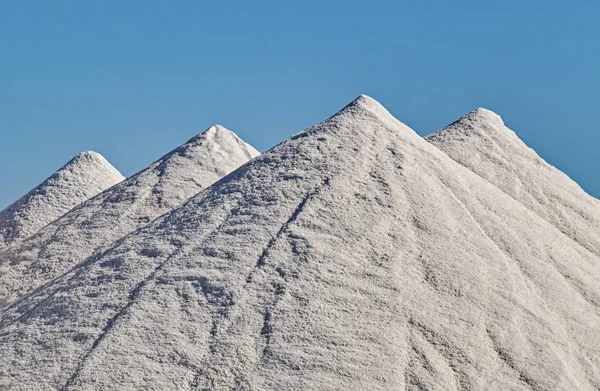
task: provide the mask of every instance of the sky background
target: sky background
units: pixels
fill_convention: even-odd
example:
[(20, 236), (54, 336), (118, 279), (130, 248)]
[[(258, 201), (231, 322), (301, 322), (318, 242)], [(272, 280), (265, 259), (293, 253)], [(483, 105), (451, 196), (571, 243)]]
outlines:
[(376, 98), (394, 115), (422, 135), (430, 134), (477, 107), (486, 107), (500, 114), (508, 125), (541, 156), (576, 180), (588, 192), (600, 199), (600, 135), (598, 124), (600, 84), (599, 1), (368, 1), (160, 1), (0, 1), (0, 208), (7, 206), (51, 174), (81, 150), (99, 151), (127, 177), (208, 127), (219, 122), (262, 151), (309, 126), (329, 117), (362, 92)]

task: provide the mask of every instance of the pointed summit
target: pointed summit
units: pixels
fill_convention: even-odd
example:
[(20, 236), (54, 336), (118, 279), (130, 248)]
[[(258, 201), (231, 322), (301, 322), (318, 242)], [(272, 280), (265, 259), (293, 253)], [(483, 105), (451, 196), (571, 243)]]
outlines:
[(96, 169), (105, 170), (109, 172), (114, 172), (116, 169), (100, 154), (94, 151), (88, 150), (79, 153), (75, 156), (66, 164), (54, 174), (62, 175), (65, 172), (84, 171), (87, 169), (91, 170)]
[(532, 149), (526, 146), (511, 129), (507, 128), (500, 117), (489, 110), (477, 109), (438, 132), (424, 138), (456, 161), (484, 178), (555, 226), (562, 232), (593, 253), (600, 256), (600, 237), (597, 233), (600, 222), (600, 202), (586, 193), (566, 175), (546, 162)]
[(518, 139), (516, 135), (509, 129), (505, 126), (501, 117), (493, 111), (483, 108), (479, 108), (463, 116), (440, 131), (426, 137), (427, 141), (440, 140), (459, 139), (464, 136), (471, 137), (478, 137), (486, 139), (501, 137), (509, 137)]
[(94, 151), (89, 150), (81, 152), (74, 157), (67, 165), (72, 164), (83, 164), (90, 163), (95, 164), (106, 165), (108, 162), (102, 155)]
[[(22, 243), (0, 253), (0, 307), (5, 306), (30, 290), (63, 273), (100, 248), (144, 225), (159, 216), (182, 204), (185, 200), (258, 155), (256, 150), (241, 140), (232, 132), (220, 126), (214, 126), (164, 156), (142, 171), (75, 208)], [(104, 162), (101, 156), (92, 152), (84, 152), (70, 162), (70, 167)]]
[(356, 116), (361, 112), (365, 113), (366, 112), (370, 113), (389, 121), (400, 122), (392, 116), (384, 106), (374, 99), (366, 95), (362, 94), (348, 104), (341, 110), (332, 117), (341, 116)]
[(468, 121), (475, 122), (486, 122), (504, 125), (504, 123), (502, 119), (499, 115), (492, 111), (488, 109), (484, 108), (477, 108), (477, 109), (469, 113), (461, 118), (456, 122), (464, 122)]
[(292, 140), (298, 137), (305, 137), (314, 133), (324, 133), (323, 136), (329, 135), (333, 137), (340, 137), (339, 129), (342, 128), (362, 134), (360, 136), (349, 132), (343, 137), (363, 138), (374, 137), (378, 137), (381, 132), (382, 128), (388, 131), (403, 133), (403, 137), (412, 140), (418, 144), (421, 137), (413, 130), (398, 120), (382, 105), (374, 99), (366, 95), (362, 94), (344, 107), (326, 121), (311, 127), (291, 138)]
[(478, 389), (505, 390), (590, 390), (600, 383), (596, 363), (600, 353), (600, 296), (598, 260), (534, 213), (400, 124), (355, 106), (294, 136), (207, 188), (176, 209), (122, 239), (0, 313), (0, 388), (15, 390), (38, 389), (84, 390), (89, 389), (333, 390)]
[(148, 206), (151, 211), (160, 205), (163, 213), (179, 205), (184, 201), (204, 188), (210, 185), (260, 154), (257, 150), (243, 141), (233, 132), (219, 125), (215, 125), (189, 140), (184, 144), (162, 157), (136, 176), (140, 177), (157, 176), (160, 180), (152, 191), (154, 195), (145, 201), (155, 206)]
[(361, 107), (367, 109), (381, 109), (383, 108), (385, 110), (381, 104), (373, 98), (367, 95), (363, 94), (361, 94), (355, 99), (347, 105), (345, 106), (347, 107), (351, 107), (356, 106)]
[(94, 196), (100, 192), (125, 179), (102, 155), (92, 151), (87, 151), (79, 154), (39, 185), (0, 213), (0, 249), (22, 240), (62, 215), (78, 204)]
[(260, 153), (250, 145), (241, 140), (234, 132), (218, 124), (213, 126), (212, 126), (202, 133), (189, 140), (185, 145), (195, 145), (199, 144), (203, 145), (214, 153), (220, 154), (224, 158), (228, 157), (226, 154), (233, 152), (237, 153), (241, 153), (246, 156), (249, 161), (259, 155)]

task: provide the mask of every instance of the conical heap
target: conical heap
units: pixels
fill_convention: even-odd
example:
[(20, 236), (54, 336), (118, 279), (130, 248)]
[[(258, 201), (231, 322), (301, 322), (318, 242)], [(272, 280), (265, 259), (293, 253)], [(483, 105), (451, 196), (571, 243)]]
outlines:
[(68, 273), (7, 309), (0, 318), (0, 386), (10, 389), (42, 388), (68, 390), (101, 389), (243, 389), (288, 390), (323, 389), (440, 390), (444, 389), (549, 390), (595, 389), (600, 383), (598, 259), (523, 205), (453, 160), (392, 117), (378, 103), (363, 95), (332, 118), (291, 138), (211, 186), (174, 211), (121, 240)]
[(87, 151), (79, 154), (39, 185), (0, 213), (0, 249), (16, 243), (31, 235), (75, 206), (125, 179), (104, 157), (95, 152)]
[(438, 132), (426, 137), (427, 140), (447, 154), (453, 159), (484, 178), (555, 226), (562, 232), (593, 253), (600, 256), (600, 236), (598, 232), (600, 225), (600, 202), (583, 191), (580, 186), (559, 170), (547, 163), (521, 141), (513, 131), (506, 127), (500, 116), (486, 109), (478, 109)]
[(256, 150), (238, 138), (233, 132), (217, 124), (161, 158), (142, 171), (77, 207), (24, 242), (0, 253), (0, 308), (9, 304), (32, 289), (45, 283), (65, 272), (100, 248), (146, 224), (155, 218), (182, 204), (185, 200), (259, 154)]

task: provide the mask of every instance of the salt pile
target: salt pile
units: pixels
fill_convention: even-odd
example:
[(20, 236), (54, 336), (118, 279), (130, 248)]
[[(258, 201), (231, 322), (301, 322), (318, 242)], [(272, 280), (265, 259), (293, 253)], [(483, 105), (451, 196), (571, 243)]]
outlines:
[(34, 233), (78, 204), (96, 195), (124, 179), (122, 175), (101, 155), (92, 151), (87, 151), (79, 154), (39, 185), (0, 213), (0, 249), (18, 242)]
[(523, 205), (517, 197), (473, 172), (399, 122), (374, 100), (363, 95), (329, 119), (294, 136), (204, 190), (179, 207), (111, 245), (73, 269), (5, 309), (0, 316), (0, 386), (9, 389), (101, 390), (106, 389), (285, 390), (594, 390), (600, 388), (600, 263), (597, 255), (565, 233), (531, 205)]
[(234, 133), (217, 124), (159, 159), (142, 171), (75, 208), (19, 245), (0, 253), (0, 308), (7, 305), (20, 296), (62, 274), (100, 248), (126, 235), (157, 217), (180, 205), (187, 199), (246, 162), (258, 155), (257, 151), (237, 137)]

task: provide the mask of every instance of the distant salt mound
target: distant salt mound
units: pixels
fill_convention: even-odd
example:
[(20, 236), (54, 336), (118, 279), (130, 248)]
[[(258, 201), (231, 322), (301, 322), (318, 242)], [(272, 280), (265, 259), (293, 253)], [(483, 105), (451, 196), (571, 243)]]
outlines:
[(142, 171), (77, 207), (24, 242), (0, 253), (0, 308), (7, 305), (30, 290), (62, 274), (100, 248), (144, 225), (155, 218), (180, 205), (187, 199), (259, 154), (256, 150), (241, 140), (232, 132), (217, 124), (161, 158)]
[(102, 390), (107, 389), (165, 390), (172, 389), (349, 390), (592, 390), (600, 388), (600, 260), (548, 222), (417, 135), (369, 97), (361, 96), (333, 117), (285, 141), (203, 191), (178, 208), (123, 239), (6, 309), (0, 316), (0, 389)]
[(580, 186), (559, 170), (547, 163), (521, 141), (514, 132), (505, 126), (500, 116), (486, 109), (477, 109), (438, 132), (426, 137), (426, 140), (436, 146), (456, 161), (486, 179), (555, 226), (562, 232), (593, 253), (600, 256), (600, 202), (583, 191)]
[(27, 194), (1, 212), (0, 213), (0, 249), (18, 242), (34, 233), (65, 213), (78, 204), (96, 195), (124, 179), (122, 175), (101, 155), (92, 151), (81, 152), (64, 166)]

